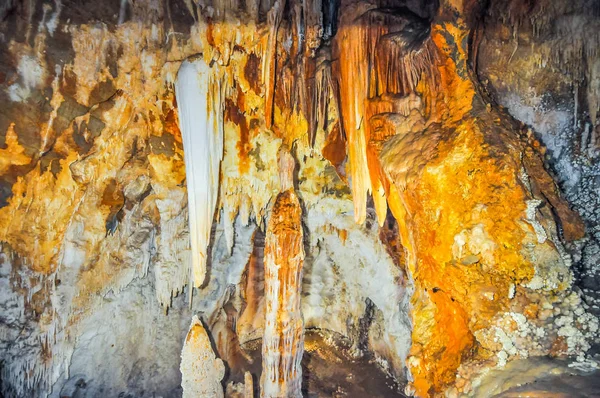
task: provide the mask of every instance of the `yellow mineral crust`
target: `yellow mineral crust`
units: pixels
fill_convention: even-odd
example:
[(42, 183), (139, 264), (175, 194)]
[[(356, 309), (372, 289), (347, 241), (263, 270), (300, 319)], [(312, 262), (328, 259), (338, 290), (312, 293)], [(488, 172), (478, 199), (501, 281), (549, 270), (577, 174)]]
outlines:
[[(399, 222), (402, 241), (408, 252), (408, 267), (415, 284), (415, 292), (412, 298), (413, 344), (408, 362), (416, 395), (425, 397), (440, 394), (455, 381), (458, 367), (462, 364), (486, 360), (503, 349), (490, 343), (496, 335), (481, 333), (487, 330), (502, 330), (508, 337), (517, 329), (514, 323), (502, 323), (498, 315), (511, 311), (525, 314), (524, 322), (536, 322), (536, 311), (527, 310), (529, 303), (551, 303), (570, 286), (569, 271), (554, 243), (549, 240), (540, 240), (531, 224), (527, 222), (529, 205), (534, 198), (529, 176), (524, 183), (523, 170), (529, 167), (536, 170), (538, 180), (547, 175), (534, 153), (523, 160), (523, 154), (532, 150), (527, 141), (519, 136), (519, 126), (493, 109), (483, 107), (483, 100), (478, 97), (466, 69), (457, 67), (457, 60), (463, 62), (467, 57), (461, 47), (466, 29), (459, 24), (445, 24), (435, 27), (432, 36), (441, 53), (439, 94), (428, 127), (423, 131), (414, 131), (394, 136), (383, 145), (380, 160), (391, 184), (388, 199), (392, 212)], [(544, 269), (544, 275), (561, 274), (554, 282), (531, 286), (537, 268)], [(514, 301), (511, 292), (515, 285), (554, 291), (545, 295), (529, 294), (530, 290), (518, 288), (522, 294)], [(535, 216), (548, 231), (556, 230), (553, 218), (537, 212)]]
[(0, 240), (10, 243), (17, 252), (26, 254), (27, 262), (34, 271), (47, 275), (56, 270), (58, 260), (64, 234), (74, 210), (80, 201), (82, 194), (76, 189), (77, 185), (71, 177), (68, 165), (78, 157), (73, 153), (68, 157), (60, 161), (61, 170), (56, 176), (49, 170), (42, 173), (38, 167), (24, 177), (19, 177), (13, 187), (13, 195), (9, 201), (9, 205), (0, 210)]
[(24, 152), (25, 148), (19, 144), (17, 135), (14, 129), (14, 123), (11, 123), (6, 131), (5, 140), (5, 148), (0, 148), (0, 175), (5, 174), (13, 165), (16, 166), (28, 164), (31, 160)]
[[(498, 163), (498, 159), (490, 156), (473, 125), (460, 126), (457, 133), (438, 146), (435, 160), (428, 163), (419, 179), (409, 184), (402, 196), (409, 215), (405, 226), (410, 230), (416, 263), (410, 264), (418, 292), (413, 297), (413, 356), (418, 357), (418, 365), (411, 369), (419, 395), (425, 395), (431, 386), (438, 387), (451, 383), (462, 360), (475, 353), (472, 331), (486, 326), (495, 313), (507, 308), (509, 284), (527, 280), (533, 276), (533, 265), (519, 253), (525, 237), (521, 220), (525, 211), (523, 190), (517, 183), (515, 170)], [(496, 292), (493, 301), (483, 295), (484, 289)]]

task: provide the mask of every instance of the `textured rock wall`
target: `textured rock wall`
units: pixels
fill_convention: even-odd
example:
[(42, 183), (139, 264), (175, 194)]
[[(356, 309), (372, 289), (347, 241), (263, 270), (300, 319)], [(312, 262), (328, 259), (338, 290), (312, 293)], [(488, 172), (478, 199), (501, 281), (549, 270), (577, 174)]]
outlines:
[[(571, 257), (564, 244), (584, 237), (583, 223), (569, 208), (546, 170), (539, 152), (540, 144), (517, 123), (480, 92), (476, 78), (472, 73), (469, 42), (471, 9), (465, 5), (444, 4), (428, 38), (429, 26), (403, 10), (383, 8), (376, 2), (352, 2), (340, 22), (337, 48), (339, 63), (337, 76), (341, 95), (341, 113), (348, 139), (348, 151), (357, 220), (361, 221), (366, 193), (372, 192), (374, 207), (379, 215), (385, 214), (386, 201), (400, 225), (400, 232), (407, 257), (407, 273), (414, 281), (411, 314), (413, 325), (411, 354), (408, 361), (416, 394), (423, 396), (440, 394), (453, 384), (452, 393), (468, 392), (482, 370), (490, 366), (503, 366), (507, 360), (532, 355), (576, 354), (588, 350), (599, 325), (596, 318), (580, 310), (582, 317), (561, 318), (560, 313), (574, 314), (581, 301), (572, 286)], [(416, 42), (418, 50), (410, 52)]]
[[(351, 197), (345, 184), (319, 152), (327, 135), (323, 124), (313, 128), (314, 149), (308, 142), (309, 121), (291, 102), (303, 97), (303, 111), (308, 110), (308, 95), (290, 86), (290, 58), (268, 45), (288, 41), (297, 25), (283, 20), (280, 30), (272, 21), (278, 18), (271, 4), (246, 4), (247, 9), (208, 7), (179, 2), (122, 4), (11, 2), (2, 13), (1, 98), (6, 105), (0, 112), (2, 136), (2, 207), (0, 211), (3, 269), (2, 364), (4, 392), (8, 395), (81, 394), (85, 396), (154, 393), (164, 396), (181, 392), (178, 359), (192, 312), (203, 315), (222, 358), (235, 360), (238, 350), (226, 324), (245, 313), (235, 293), (253, 250), (255, 225), (263, 226), (270, 199), (279, 192), (277, 153), (284, 142), (298, 160), (298, 191), (308, 209), (316, 209), (320, 218), (315, 227), (325, 229), (350, 210)], [(224, 79), (224, 145), (217, 218), (211, 237), (210, 261), (204, 286), (194, 293), (191, 310), (186, 310), (182, 293), (185, 289), (188, 301), (191, 266), (184, 156), (173, 85), (182, 60), (201, 53), (206, 62), (220, 65), (218, 78)], [(351, 336), (354, 324), (363, 316), (365, 298), (376, 294), (386, 322), (380, 329), (388, 342), (377, 341), (372, 348), (395, 365), (400, 375), (410, 339), (406, 330), (406, 310), (385, 302), (383, 292), (354, 283), (344, 301), (351, 310), (331, 320), (317, 311), (310, 321)], [(356, 280), (355, 263), (343, 261), (334, 275), (321, 285), (325, 291), (342, 289), (346, 279)], [(379, 270), (398, 299), (403, 297), (404, 288), (393, 284), (402, 275), (385, 252), (377, 253), (387, 265)], [(300, 53), (314, 54), (316, 31)], [(376, 245), (379, 239), (377, 227), (362, 232)], [(349, 235), (362, 228), (344, 220)], [(322, 22), (308, 18), (312, 31)], [(272, 104), (270, 117), (265, 116), (266, 103)], [(275, 79), (273, 69), (288, 77)], [(353, 297), (362, 297), (357, 307)], [(302, 62), (293, 68), (306, 68)]]
[(480, 39), (477, 43), (477, 72), (492, 97), (517, 119), (525, 124), (543, 144), (543, 151), (564, 195), (586, 222), (586, 237), (570, 247), (578, 271), (576, 275), (584, 292), (584, 298), (591, 311), (597, 313), (598, 258), (600, 250), (597, 228), (599, 224), (598, 177), (598, 76), (600, 64), (598, 60), (598, 6), (596, 2), (576, 1), (568, 3), (537, 1), (530, 12), (526, 13), (515, 5), (493, 2), (482, 19)]
[[(220, 357), (229, 364), (246, 360), (238, 343), (262, 336), (264, 303), (262, 236), (274, 197), (291, 184), (279, 176), (280, 147), (290, 151), (295, 161), (293, 184), (302, 203), (306, 256), (302, 308), (306, 326), (332, 329), (352, 338), (358, 352), (369, 350), (388, 363), (391, 374), (412, 380), (412, 390), (421, 396), (469, 391), (482, 371), (528, 355), (579, 355), (582, 360), (598, 322), (584, 310), (572, 286), (571, 253), (589, 272), (596, 270), (594, 233), (596, 208), (585, 201), (595, 199), (596, 53), (568, 15), (594, 23), (582, 10), (597, 10), (583, 0), (557, 8), (541, 1), (526, 9), (515, 2), (490, 2), (488, 9), (465, 2), (436, 2), (401, 1), (395, 10), (386, 2), (343, 1), (339, 13), (334, 2), (127, 2), (103, 4), (62, 1), (5, 2), (0, 9), (0, 237), (2, 389), (7, 396), (42, 395), (180, 394), (179, 356), (192, 313), (202, 316)], [(193, 290), (187, 187), (194, 176), (186, 169), (174, 83), (182, 61), (201, 58), (222, 88), (223, 129), (222, 161), (204, 285)], [(567, 196), (584, 217), (590, 238), (583, 241), (583, 224), (566, 204), (543, 165), (544, 146), (535, 137), (537, 131), (553, 157)], [(530, 68), (537, 62), (572, 66), (573, 83), (552, 85), (560, 68)], [(492, 100), (505, 105), (512, 116), (533, 125), (532, 136)], [(586, 53), (587, 69), (578, 68), (577, 55)], [(579, 36), (572, 51), (560, 41)], [(554, 105), (558, 98), (567, 98), (573, 106)], [(553, 133), (574, 131), (554, 140)], [(573, 183), (568, 174), (582, 175)], [(503, 15), (508, 27), (496, 21)]]

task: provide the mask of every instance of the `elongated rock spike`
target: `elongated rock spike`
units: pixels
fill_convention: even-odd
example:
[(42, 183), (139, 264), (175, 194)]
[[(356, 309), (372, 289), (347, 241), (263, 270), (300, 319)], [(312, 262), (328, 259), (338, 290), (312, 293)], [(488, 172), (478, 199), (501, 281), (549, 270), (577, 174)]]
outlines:
[(288, 191), (279, 194), (275, 202), (268, 224), (265, 243), (265, 283), (266, 319), (262, 350), (263, 357), (261, 381), (261, 397), (302, 397), (301, 390), (302, 375), (301, 362), (304, 347), (303, 340), (303, 322), (301, 310), (301, 286), (304, 255), (300, 203), (294, 191), (291, 187)]
[(176, 96), (179, 109), (179, 118), (183, 141), (188, 197), (189, 224), (192, 254), (192, 281), (197, 288), (203, 283), (206, 271), (207, 251), (210, 240), (211, 229), (218, 195), (220, 163), (223, 155), (223, 119), (221, 82), (215, 78), (216, 71), (207, 65), (201, 57), (191, 62), (185, 60), (179, 69), (176, 86)]
[(225, 373), (225, 369), (223, 361), (215, 356), (209, 337), (198, 317), (194, 316), (181, 353), (181, 359), (180, 370), (182, 374), (183, 398), (220, 398), (224, 397), (223, 389), (221, 383)]

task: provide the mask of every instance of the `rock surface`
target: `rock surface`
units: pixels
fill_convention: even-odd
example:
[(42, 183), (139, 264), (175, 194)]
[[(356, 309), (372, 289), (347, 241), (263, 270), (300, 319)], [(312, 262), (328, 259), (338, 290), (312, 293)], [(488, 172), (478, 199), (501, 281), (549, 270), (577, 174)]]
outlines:
[[(240, 345), (263, 336), (266, 312), (264, 267), (273, 248), (267, 231), (276, 198), (292, 186), (302, 208), (295, 225), (303, 237), (304, 277), (297, 284), (305, 327), (328, 329), (350, 338), (355, 356), (373, 356), (397, 379), (411, 382), (407, 391), (422, 396), (469, 394), (486, 372), (531, 356), (576, 357), (575, 367), (597, 367), (591, 348), (598, 336), (598, 170), (598, 7), (593, 0), (519, 2), (425, 1), (246, 1), (93, 2), (12, 0), (0, 6), (0, 344), (2, 393), (7, 396), (181, 395), (179, 360), (191, 316), (198, 315), (206, 325), (204, 345), (212, 337), (216, 356), (232, 368), (248, 368), (253, 360)], [(186, 59), (205, 65), (205, 81), (220, 82), (219, 95), (206, 96), (208, 105), (222, 117), (222, 150), (186, 149), (185, 114), (195, 116), (196, 102), (182, 99), (177, 74)], [(209, 188), (202, 230), (207, 267), (201, 270), (188, 220), (194, 217), (189, 191)], [(202, 178), (191, 164), (211, 165)]]

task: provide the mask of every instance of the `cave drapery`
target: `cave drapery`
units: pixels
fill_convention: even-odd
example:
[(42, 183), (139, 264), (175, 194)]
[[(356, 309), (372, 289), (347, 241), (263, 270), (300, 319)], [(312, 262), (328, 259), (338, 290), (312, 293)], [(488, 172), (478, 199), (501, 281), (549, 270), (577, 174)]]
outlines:
[(109, 4), (67, 0), (9, 0), (0, 5), (0, 241), (0, 383), (4, 396), (158, 396), (297, 397), (307, 393), (304, 357), (325, 347), (305, 330), (331, 332), (348, 342), (348, 353), (382, 369), (398, 384), (397, 396), (490, 396), (501, 391), (498, 372), (530, 364), (531, 379), (558, 368), (527, 359), (547, 357), (570, 361), (559, 371), (599, 369), (597, 358), (600, 236), (599, 185), (600, 7), (592, 0), (554, 1), (402, 0), (122, 1)]

